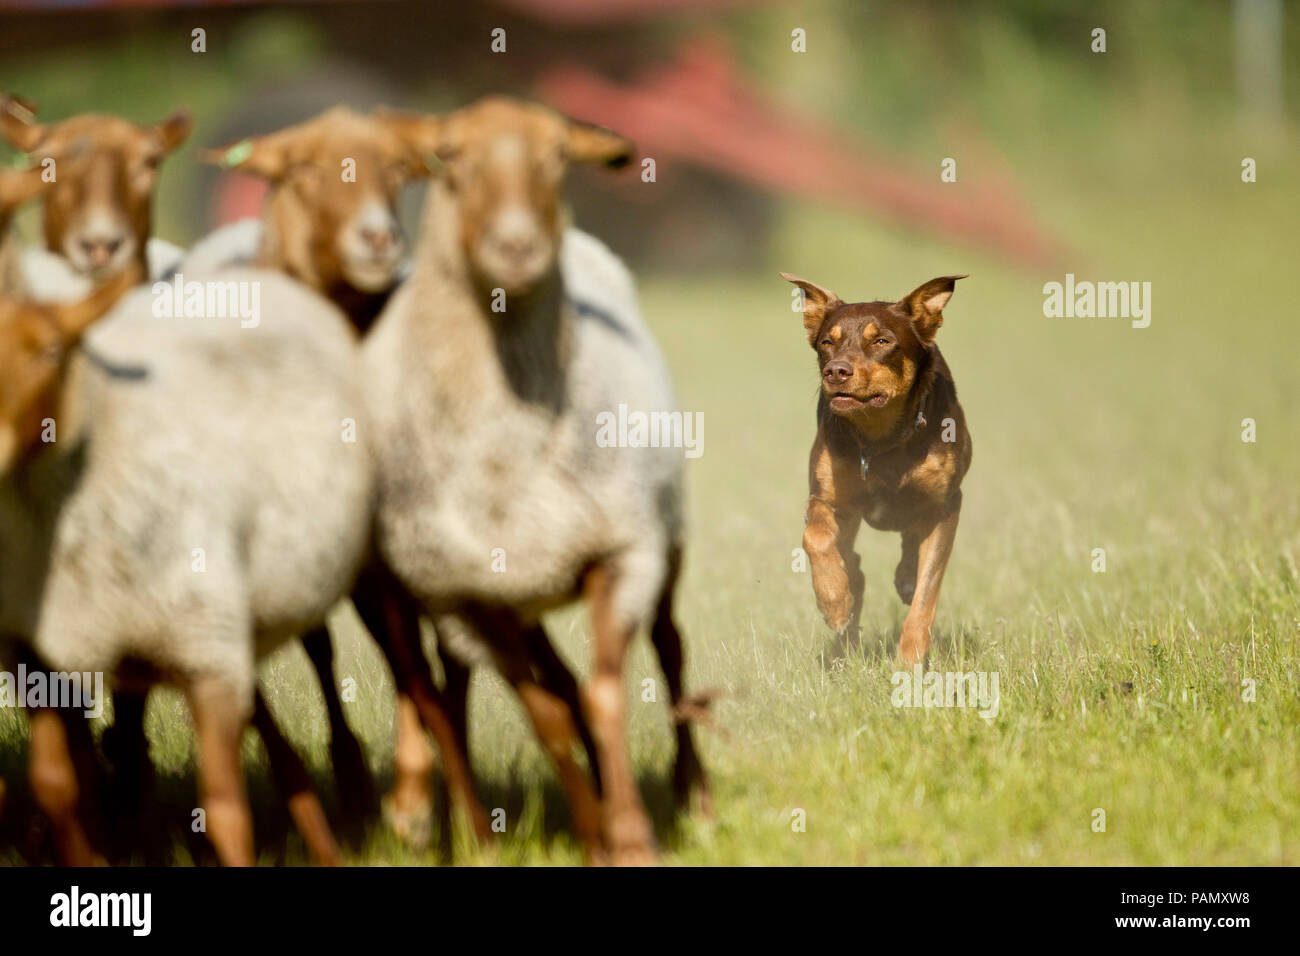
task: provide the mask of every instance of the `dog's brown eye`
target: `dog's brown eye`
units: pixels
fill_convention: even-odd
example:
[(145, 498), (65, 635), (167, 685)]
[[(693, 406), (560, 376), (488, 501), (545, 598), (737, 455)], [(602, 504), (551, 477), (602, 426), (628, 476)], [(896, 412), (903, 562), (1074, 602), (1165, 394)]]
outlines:
[(875, 340), (874, 345), (889, 345), (891, 341), (890, 339), (884, 337), (880, 337)]
[(828, 338), (821, 340), (820, 345), (825, 347), (829, 347), (834, 343)]

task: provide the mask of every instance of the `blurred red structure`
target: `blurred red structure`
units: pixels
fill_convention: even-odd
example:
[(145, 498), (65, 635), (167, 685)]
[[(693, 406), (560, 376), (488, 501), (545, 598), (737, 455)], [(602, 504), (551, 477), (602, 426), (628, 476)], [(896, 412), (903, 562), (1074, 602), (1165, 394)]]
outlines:
[(1037, 264), (1051, 259), (1057, 245), (1034, 224), (1018, 195), (1003, 182), (946, 184), (939, 180), (939, 157), (926, 175), (903, 168), (790, 107), (774, 103), (738, 74), (723, 46), (706, 41), (685, 46), (676, 62), (647, 70), (632, 84), (618, 85), (580, 67), (566, 66), (546, 70), (538, 80), (539, 97), (570, 114), (613, 127), (642, 145), (643, 153), (660, 158), (675, 158), (714, 168), (759, 187), (862, 210), (908, 228), (925, 229), (994, 249), (1023, 264)]
[[(1019, 190), (985, 154), (964, 165), (958, 183), (940, 182), (938, 157), (921, 169), (843, 132), (830, 118), (812, 119), (809, 111), (781, 102), (738, 68), (723, 42), (690, 39), (673, 54), (642, 27), (649, 21), (772, 2), (768, 0), (497, 0), (479, 5), (425, 2), (357, 3), (302, 0), (316, 22), (355, 63), (366, 63), (396, 89), (428, 68), (427, 35), (440, 36), (438, 70), (468, 98), (493, 89), (524, 89), (570, 115), (604, 124), (631, 137), (677, 188), (656, 193), (656, 201), (669, 200), (669, 209), (650, 209), (648, 193), (596, 179), (593, 189), (608, 197), (643, 207), (639, 232), (664, 234), (660, 247), (681, 249), (680, 262), (699, 262), (704, 251), (740, 247), (770, 222), (770, 194), (786, 194), (854, 210), (903, 228), (937, 234), (1031, 266), (1057, 259), (1062, 248), (1032, 216)], [(64, 20), (56, 11), (137, 8), (142, 23), (183, 16), (197, 6), (234, 17), (233, 8), (257, 5), (257, 0), (58, 0), (42, 21)], [(216, 214), (221, 221), (259, 213), (262, 184), (229, 176), (217, 189)], [(483, 70), (484, 37), (502, 22), (509, 24), (513, 52), (503, 69)], [(234, 123), (233, 136), (275, 128), (259, 115), (253, 131)], [(306, 118), (283, 102), (284, 123)], [(0, 0), (0, 5), (35, 6), (33, 0)], [(302, 105), (322, 108), (310, 95), (302, 95)], [(601, 204), (593, 204), (586, 214), (600, 219)], [(624, 242), (654, 242), (631, 233)], [(99, 20), (125, 30), (131, 22)], [(962, 156), (973, 151), (966, 136)]]

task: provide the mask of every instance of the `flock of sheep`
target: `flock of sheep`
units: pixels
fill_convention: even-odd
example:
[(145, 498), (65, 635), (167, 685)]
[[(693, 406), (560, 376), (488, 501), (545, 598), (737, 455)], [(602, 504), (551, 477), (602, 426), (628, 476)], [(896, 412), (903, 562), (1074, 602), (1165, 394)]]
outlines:
[[(271, 182), (263, 219), (224, 227), (184, 252), (149, 236), (158, 167), (190, 134), (185, 113), (150, 127), (95, 113), (43, 124), (26, 100), (0, 96), (0, 134), (29, 157), (29, 168), (0, 171), (0, 632), (13, 659), (54, 672), (105, 672), (114, 690), (114, 722), (98, 744), (135, 801), (147, 801), (152, 773), (142, 720), (149, 687), (167, 681), (183, 690), (194, 718), (205, 831), (223, 864), (248, 865), (256, 858), (239, 741), (251, 721), (265, 740), (274, 776), (314, 859), (334, 864), (339, 851), (299, 758), (280, 734), (257, 685), (257, 662), (288, 640), (301, 638), (320, 677), (331, 726), (331, 751), (344, 814), (366, 814), (376, 802), (363, 752), (343, 719), (325, 616), (349, 597), (392, 667), (398, 695), (394, 787), (384, 806), (397, 832), (412, 837), (429, 823), (432, 733), (452, 799), (481, 838), (491, 834), (468, 761), (466, 695), (471, 668), (487, 663), (512, 686), (561, 779), (575, 834), (589, 862), (652, 863), (656, 847), (625, 745), (624, 659), (634, 635), (647, 626), (667, 678), (678, 735), (674, 787), (679, 804), (710, 812), (708, 786), (688, 721), (708, 700), (683, 689), (683, 649), (672, 611), (683, 545), (681, 449), (597, 446), (596, 415), (619, 406), (656, 411), (674, 407), (667, 369), (639, 311), (629, 271), (603, 244), (569, 225), (561, 184), (570, 163), (628, 164), (631, 143), (533, 104), (492, 97), (444, 115), (335, 109), (301, 125), (227, 147), (208, 158)], [(84, 811), (95, 799), (85, 769), (96, 745), (79, 710), (53, 706), (29, 710), (29, 784), (66, 864), (100, 863), (101, 842)], [(551, 646), (540, 616), (580, 597), (590, 605), (593, 657), (590, 676), (580, 684)], [(408, 253), (393, 208), (404, 182), (432, 176), (418, 244)], [(9, 219), (26, 200), (42, 202), (45, 248), (21, 249)], [(223, 309), (168, 308), (171, 286), (223, 291)], [(422, 615), (434, 623), (443, 679), (437, 681), (419, 637)], [(233, 303), (256, 302), (254, 322)]]

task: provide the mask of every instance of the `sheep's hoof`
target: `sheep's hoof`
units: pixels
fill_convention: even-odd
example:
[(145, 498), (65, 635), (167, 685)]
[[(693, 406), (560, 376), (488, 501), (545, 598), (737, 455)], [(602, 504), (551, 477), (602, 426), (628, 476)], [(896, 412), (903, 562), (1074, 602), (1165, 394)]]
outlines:
[(628, 813), (612, 821), (608, 831), (607, 844), (611, 847), (609, 856), (611, 864), (619, 867), (636, 866), (653, 866), (658, 862), (654, 838), (649, 825), (649, 820), (640, 814)]
[(404, 844), (413, 849), (428, 849), (433, 843), (433, 812), (431, 806), (417, 806), (410, 808), (399, 808), (394, 798), (389, 794), (382, 799), (382, 812), (385, 823)]
[(614, 848), (610, 856), (610, 862), (617, 867), (646, 867), (655, 866), (657, 862), (657, 857), (652, 843), (634, 843)]

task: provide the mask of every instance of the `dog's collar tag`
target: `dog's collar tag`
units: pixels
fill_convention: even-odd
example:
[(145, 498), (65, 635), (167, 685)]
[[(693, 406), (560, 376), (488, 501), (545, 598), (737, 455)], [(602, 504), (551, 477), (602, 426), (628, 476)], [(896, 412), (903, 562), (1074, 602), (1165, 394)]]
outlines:
[(860, 451), (861, 476), (864, 480), (866, 479), (869, 467), (869, 463), (865, 455), (865, 451)]

